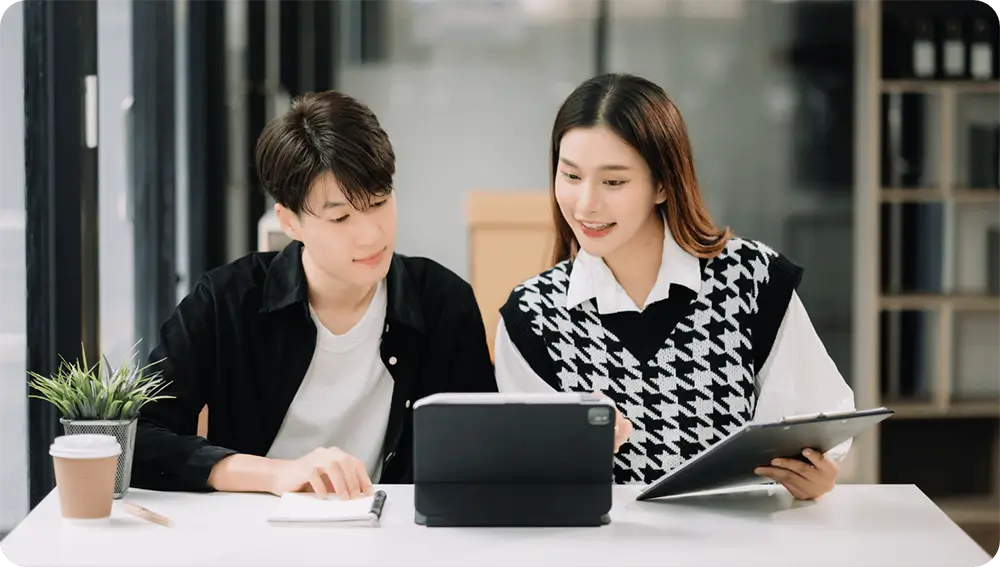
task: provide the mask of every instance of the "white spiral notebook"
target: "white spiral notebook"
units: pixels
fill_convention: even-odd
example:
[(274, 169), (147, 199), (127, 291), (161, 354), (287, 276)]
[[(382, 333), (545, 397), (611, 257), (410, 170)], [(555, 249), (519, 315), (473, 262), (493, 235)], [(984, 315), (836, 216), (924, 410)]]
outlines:
[(324, 499), (315, 494), (293, 493), (285, 493), (268, 517), (268, 521), (274, 523), (327, 523), (373, 525), (379, 524), (386, 497), (385, 491), (378, 491), (372, 496), (351, 500), (341, 500), (336, 496), (332, 495)]

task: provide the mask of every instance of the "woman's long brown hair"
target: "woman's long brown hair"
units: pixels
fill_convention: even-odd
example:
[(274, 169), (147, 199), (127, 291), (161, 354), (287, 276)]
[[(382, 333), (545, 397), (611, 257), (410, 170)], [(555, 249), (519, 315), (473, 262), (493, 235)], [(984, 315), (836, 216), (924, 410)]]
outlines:
[(654, 185), (663, 184), (667, 199), (659, 206), (673, 237), (682, 248), (696, 257), (709, 258), (719, 254), (731, 236), (728, 227), (719, 228), (714, 225), (702, 197), (695, 171), (690, 143), (685, 124), (679, 110), (662, 88), (643, 78), (625, 74), (605, 74), (586, 81), (570, 94), (559, 110), (553, 128), (551, 146), (550, 191), (556, 235), (552, 259), (554, 264), (575, 256), (579, 246), (572, 230), (561, 213), (555, 198), (554, 183), (558, 165), (560, 143), (564, 134), (573, 128), (601, 126), (607, 127), (642, 155), (651, 170)]

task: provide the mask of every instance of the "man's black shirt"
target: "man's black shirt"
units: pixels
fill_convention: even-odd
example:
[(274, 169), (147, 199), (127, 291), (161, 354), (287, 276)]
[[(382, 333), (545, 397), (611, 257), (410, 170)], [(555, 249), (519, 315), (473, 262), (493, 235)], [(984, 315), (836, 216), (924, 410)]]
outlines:
[[(265, 456), (274, 440), (314, 355), (317, 329), (309, 313), (307, 284), (301, 261), (302, 243), (294, 242), (280, 252), (254, 253), (203, 275), (160, 329), (159, 342), (149, 357), (171, 385), (163, 392), (176, 397), (147, 404), (140, 413), (133, 462), (131, 486), (161, 490), (207, 491), (210, 469), (222, 458), (235, 453)], [(395, 382), (383, 452), (382, 483), (412, 483), (412, 405), (420, 398), (438, 392), (480, 392), (497, 390), (482, 317), (471, 286), (451, 271), (432, 260), (394, 254), (386, 280), (388, 301), (379, 354)], [(205, 404), (209, 407), (208, 439), (196, 435), (198, 415)]]

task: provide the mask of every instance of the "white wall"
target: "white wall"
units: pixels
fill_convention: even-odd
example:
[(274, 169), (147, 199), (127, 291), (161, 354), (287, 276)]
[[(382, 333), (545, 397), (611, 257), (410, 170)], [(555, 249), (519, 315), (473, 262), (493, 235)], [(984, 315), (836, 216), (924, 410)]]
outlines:
[(0, 531), (10, 531), (26, 514), (28, 509), (26, 389), (26, 270), (24, 228), (25, 224), (24, 190), (25, 180), (23, 66), (23, 4), (17, 3), (6, 10), (0, 20), (0, 121), (4, 126), (0, 130), (0, 313), (4, 313), (0, 320)]

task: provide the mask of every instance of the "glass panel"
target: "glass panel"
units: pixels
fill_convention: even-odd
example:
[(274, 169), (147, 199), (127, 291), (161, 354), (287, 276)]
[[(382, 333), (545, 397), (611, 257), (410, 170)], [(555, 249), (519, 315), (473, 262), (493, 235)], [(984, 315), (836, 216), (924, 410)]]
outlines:
[[(175, 228), (176, 271), (177, 275), (176, 297), (178, 302), (187, 295), (191, 288), (189, 228), (189, 188), (188, 143), (189, 136), (188, 129), (189, 116), (188, 105), (188, 57), (189, 32), (188, 25), (188, 0), (175, 0), (173, 4), (175, 10), (174, 23), (175, 28), (174, 49), (175, 73), (174, 87), (176, 127), (175, 136), (175, 202), (174, 206)], [(145, 345), (150, 349), (156, 345)]]
[[(469, 274), (467, 233), (466, 194), (470, 191), (546, 191), (548, 187), (549, 137), (558, 106), (571, 90), (594, 73), (596, 1), (556, 0), (544, 2), (493, 1), (391, 1), (383, 3), (366, 1), (337, 3), (343, 13), (344, 57), (337, 87), (369, 104), (393, 142), (397, 159), (398, 249), (400, 253), (430, 255), (461, 275)], [(358, 24), (360, 6), (367, 6), (367, 18), (378, 17), (377, 25)]]
[(10, 531), (28, 512), (27, 456), (26, 349), (26, 268), (24, 187), (25, 183), (23, 61), (23, 3), (15, 3), (9, 7), (0, 20), (0, 76), (5, 77), (0, 83), (0, 121), (4, 126), (0, 131), (0, 313), (4, 313), (0, 320), (0, 444), (4, 455), (0, 462), (0, 532)]
[(849, 2), (760, 2), (737, 0), (651, 0), (610, 3), (608, 52), (611, 70), (639, 74), (661, 85), (679, 106), (691, 136), (700, 187), (716, 222), (730, 225), (739, 235), (763, 241), (806, 269), (798, 291), (820, 336), (841, 372), (850, 380), (852, 267), (854, 92), (854, 4)]
[(98, 7), (98, 71), (100, 79), (99, 102), (99, 144), (98, 148), (99, 174), (100, 304), (101, 348), (113, 363), (117, 364), (126, 356), (136, 340), (134, 326), (135, 296), (132, 207), (128, 200), (130, 178), (127, 182), (123, 104), (132, 94), (132, 2), (99, 2)]

